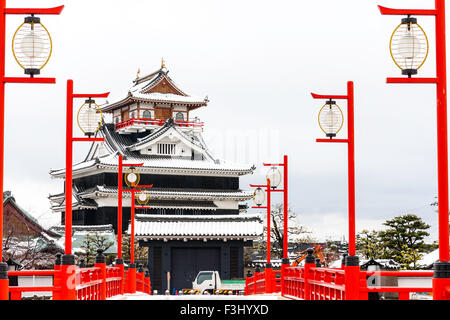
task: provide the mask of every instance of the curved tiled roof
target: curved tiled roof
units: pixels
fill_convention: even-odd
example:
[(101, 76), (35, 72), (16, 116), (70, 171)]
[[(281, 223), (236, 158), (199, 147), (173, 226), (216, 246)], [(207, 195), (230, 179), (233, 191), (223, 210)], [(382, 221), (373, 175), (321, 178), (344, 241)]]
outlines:
[[(233, 237), (250, 239), (260, 237), (263, 233), (263, 225), (260, 216), (256, 214), (228, 215), (203, 215), (199, 216), (191, 215), (151, 215), (137, 214), (135, 221), (135, 233), (137, 237), (158, 238), (178, 237), (209, 238), (220, 238), (224, 237), (228, 238)], [(128, 233), (131, 233), (131, 226), (129, 226)]]

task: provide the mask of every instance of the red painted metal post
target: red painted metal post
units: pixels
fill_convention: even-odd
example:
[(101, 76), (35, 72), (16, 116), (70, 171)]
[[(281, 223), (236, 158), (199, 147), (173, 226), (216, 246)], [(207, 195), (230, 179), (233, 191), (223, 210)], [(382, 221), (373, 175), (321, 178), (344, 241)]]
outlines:
[(271, 194), (270, 179), (267, 179), (267, 264), (270, 264), (271, 262), (271, 226), (270, 222), (271, 218)]
[(449, 204), (448, 171), (448, 139), (447, 116), (447, 96), (446, 91), (447, 87), (446, 70), (446, 46), (445, 23), (445, 0), (435, 0), (435, 10), (411, 9), (394, 9), (378, 6), (382, 15), (430, 15), (435, 16), (436, 50), (436, 78), (409, 78), (405, 79), (399, 78), (388, 78), (386, 83), (436, 83), (437, 109), (437, 151), (438, 173), (438, 210), (439, 232), (439, 261), (435, 262), (434, 266), (433, 289), (433, 300), (446, 300), (450, 299), (448, 293), (450, 289), (450, 263), (449, 240)]
[(72, 142), (73, 134), (73, 80), (69, 79), (67, 82), (67, 87), (66, 120), (66, 160), (65, 158), (66, 165), (65, 188), (65, 255), (72, 255), (72, 184), (72, 169), (73, 147), (73, 140)]
[[(3, 195), (4, 155), (4, 117), (5, 95), (5, 84), (4, 82), (5, 70), (5, 6), (6, 0), (0, 0), (0, 194)], [(9, 282), (7, 273), (8, 269), (7, 264), (3, 262), (3, 242), (0, 245), (0, 300), (9, 300)], [(3, 204), (0, 207), (0, 240), (3, 240)]]
[(354, 134), (354, 85), (352, 81), (347, 81), (347, 95), (348, 129), (348, 187), (349, 225), (349, 256), (355, 256), (356, 253), (355, 248), (356, 235), (355, 234), (355, 177)]
[(123, 156), (119, 154), (118, 177), (118, 211), (117, 218), (118, 216), (117, 227), (117, 239), (118, 245), (117, 252), (116, 265), (120, 270), (120, 275), (122, 279), (120, 287), (120, 294), (124, 295), (125, 291), (125, 279), (124, 266), (122, 256), (122, 228), (123, 230), (122, 223), (122, 212), (123, 178)]
[(135, 206), (135, 190), (133, 187), (131, 190), (131, 225), (130, 246), (130, 263), (128, 271), (129, 281), (129, 289), (130, 293), (135, 293), (136, 291), (136, 266), (134, 262), (134, 242), (135, 238), (134, 234)]
[(123, 178), (123, 156), (119, 155), (118, 177), (118, 212), (117, 233), (118, 245), (117, 258), (121, 259), (122, 257), (122, 200)]
[(445, 0), (436, 0), (436, 10), (437, 12), (435, 20), (436, 28), (436, 69), (438, 82), (436, 87), (437, 101), (437, 145), (438, 167), (438, 210), (439, 232), (439, 262), (435, 263), (434, 269), (435, 273), (433, 280), (433, 299), (438, 300), (446, 300), (450, 299), (448, 290), (450, 290), (450, 280), (449, 225), (449, 200), (448, 177), (448, 144), (447, 121), (447, 96), (446, 91), (447, 87), (446, 70), (446, 56), (445, 13)]
[(272, 274), (271, 255), (271, 220), (271, 190), (270, 179), (267, 179), (267, 261), (265, 271), (265, 291), (266, 293), (270, 293), (272, 292), (271, 285), (272, 280), (271, 278)]
[(106, 272), (106, 261), (105, 257), (101, 252), (96, 258), (96, 260), (95, 267), (100, 269), (101, 271), (101, 281), (100, 300), (106, 300), (106, 279), (107, 281)]
[(305, 259), (304, 270), (304, 300), (311, 300), (311, 290), (309, 281), (312, 280), (311, 275), (311, 269), (315, 267), (315, 258), (313, 254), (314, 250), (314, 249), (310, 248), (307, 250), (308, 254)]
[(283, 196), (284, 196), (283, 203), (284, 203), (283, 208), (284, 219), (283, 240), (283, 257), (284, 259), (288, 259), (288, 156), (284, 154), (284, 159), (283, 170), (284, 172), (283, 177), (284, 181)]
[(435, 21), (436, 25), (436, 69), (438, 81), (437, 86), (437, 129), (438, 151), (438, 193), (439, 215), (439, 261), (449, 262), (449, 219), (448, 176), (448, 151), (447, 118), (447, 97), (446, 90), (447, 86), (446, 73), (446, 62), (445, 9), (445, 0), (436, 0), (436, 7), (437, 13)]

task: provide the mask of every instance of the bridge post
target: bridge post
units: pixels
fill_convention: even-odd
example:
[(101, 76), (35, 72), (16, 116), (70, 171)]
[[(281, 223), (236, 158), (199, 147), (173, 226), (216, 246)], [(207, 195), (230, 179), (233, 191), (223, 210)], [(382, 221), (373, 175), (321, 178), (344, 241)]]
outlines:
[(309, 285), (310, 275), (310, 269), (315, 267), (315, 256), (313, 255), (314, 249), (312, 248), (308, 248), (307, 251), (307, 255), (305, 259), (304, 272), (304, 300), (311, 300), (310, 283)]
[(150, 274), (148, 270), (146, 270), (144, 276), (146, 286), (144, 287), (145, 289), (145, 293), (150, 294), (151, 294), (151, 285)]
[(127, 280), (128, 278), (128, 285), (127, 283), (129, 293), (136, 293), (136, 264), (134, 263), (130, 263), (129, 266), (128, 271), (128, 275)]
[(103, 253), (103, 249), (99, 248), (97, 251), (97, 255), (95, 258), (95, 266), (96, 268), (100, 268), (101, 272), (102, 281), (100, 293), (100, 300), (106, 300), (107, 293), (106, 292), (106, 257)]
[(434, 274), (433, 281), (433, 300), (450, 300), (450, 263), (442, 261), (435, 262), (433, 268)]
[(142, 264), (139, 264), (138, 267), (138, 274), (137, 276), (140, 281), (139, 284), (136, 289), (137, 291), (144, 292), (145, 287), (144, 280), (144, 269)]
[(266, 263), (265, 274), (264, 272), (265, 280), (265, 293), (271, 293), (273, 292), (273, 288), (272, 284), (273, 280), (273, 272), (271, 263)]
[(54, 290), (52, 293), (52, 300), (61, 300), (61, 289), (62, 285), (61, 274), (61, 258), (62, 254), (57, 252), (54, 267), (55, 273), (53, 283)]
[(257, 265), (255, 269), (255, 271), (253, 279), (254, 280), (253, 287), (253, 294), (257, 294), (257, 283), (256, 281), (261, 271), (259, 266)]
[(124, 268), (123, 259), (121, 258), (117, 258), (115, 261), (115, 266), (119, 268), (120, 270), (120, 276), (122, 280), (120, 284), (120, 288), (119, 292), (122, 296), (123, 295), (125, 291), (124, 286), (125, 288), (124, 279)]
[(358, 256), (347, 256), (345, 262), (345, 300), (360, 300), (360, 273), (359, 260)]
[(288, 258), (284, 258), (282, 259), (281, 270), (281, 295), (282, 297), (285, 293), (285, 283), (284, 281), (286, 273), (286, 269), (288, 268), (290, 264), (289, 265), (289, 260)]
[(1, 262), (0, 263), (0, 300), (9, 300), (9, 286), (8, 271), (8, 267), (7, 263)]
[(71, 254), (66, 254), (62, 256), (61, 265), (61, 272), (60, 270), (61, 277), (61, 293), (60, 300), (77, 300), (76, 289), (76, 273), (75, 256)]

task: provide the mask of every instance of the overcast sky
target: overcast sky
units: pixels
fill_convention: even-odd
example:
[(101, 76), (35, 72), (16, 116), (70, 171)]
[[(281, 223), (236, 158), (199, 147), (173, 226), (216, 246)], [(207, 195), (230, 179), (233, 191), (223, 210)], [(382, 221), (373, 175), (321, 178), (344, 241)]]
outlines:
[[(65, 4), (61, 16), (41, 16), (53, 39), (53, 55), (41, 75), (57, 77), (56, 85), (7, 84), (6, 93), (5, 190), (11, 190), (19, 204), (47, 223), (51, 222), (48, 195), (63, 191), (63, 181), (50, 179), (49, 170), (64, 167), (65, 137), (65, 99), (67, 78), (73, 79), (76, 92), (111, 92), (109, 102), (123, 97), (140, 67), (141, 75), (156, 71), (163, 56), (170, 75), (185, 92), (210, 98), (209, 105), (196, 113), (206, 123), (204, 134), (212, 150), (225, 160), (254, 163), (258, 168), (255, 174), (241, 178), (241, 187), (247, 189), (249, 183), (264, 183), (265, 169), (259, 168), (262, 161), (281, 161), (283, 153), (289, 155), (289, 201), (304, 225), (312, 230), (317, 239), (347, 237), (347, 145), (315, 143), (324, 136), (317, 123), (317, 114), (324, 102), (311, 99), (310, 93), (345, 94), (347, 80), (355, 81), (356, 195), (357, 229), (376, 229), (387, 219), (403, 213), (416, 213), (432, 226), (432, 239), (437, 239), (437, 214), (431, 205), (437, 193), (436, 126), (435, 89), (433, 85), (389, 85), (385, 83), (386, 76), (400, 76), (400, 71), (391, 60), (388, 49), (390, 35), (401, 19), (395, 16), (381, 16), (376, 5), (381, 4), (388, 7), (433, 8), (434, 0), (392, 0), (368, 1), (354, 0), (280, 1), (250, 0), (241, 1), (183, 0), (148, 1), (140, 0), (117, 1), (113, 0), (18, 1), (8, 0), (8, 7), (49, 7)], [(427, 33), (430, 43), (430, 57), (418, 73), (423, 76), (434, 76), (434, 18), (420, 16), (418, 21)], [(8, 46), (6, 58), (7, 76), (20, 76), (23, 71), (16, 63)], [(7, 16), (7, 45), (24, 17)], [(89, 145), (77, 143), (74, 152), (76, 161), (83, 160)], [(347, 137), (344, 129), (338, 137)], [(346, 105), (342, 101), (341, 106), (346, 114)], [(76, 110), (82, 101), (75, 102)], [(274, 198), (281, 202), (281, 194)]]

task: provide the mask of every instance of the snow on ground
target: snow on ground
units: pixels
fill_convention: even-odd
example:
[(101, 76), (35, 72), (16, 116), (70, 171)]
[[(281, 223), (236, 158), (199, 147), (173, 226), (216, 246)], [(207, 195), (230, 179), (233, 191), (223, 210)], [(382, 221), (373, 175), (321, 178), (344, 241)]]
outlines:
[(149, 295), (145, 293), (137, 292), (138, 293), (120, 295), (107, 299), (110, 300), (284, 300), (285, 298), (281, 297), (279, 293), (277, 294), (267, 294), (246, 296), (242, 295), (179, 295), (175, 296), (173, 295)]

